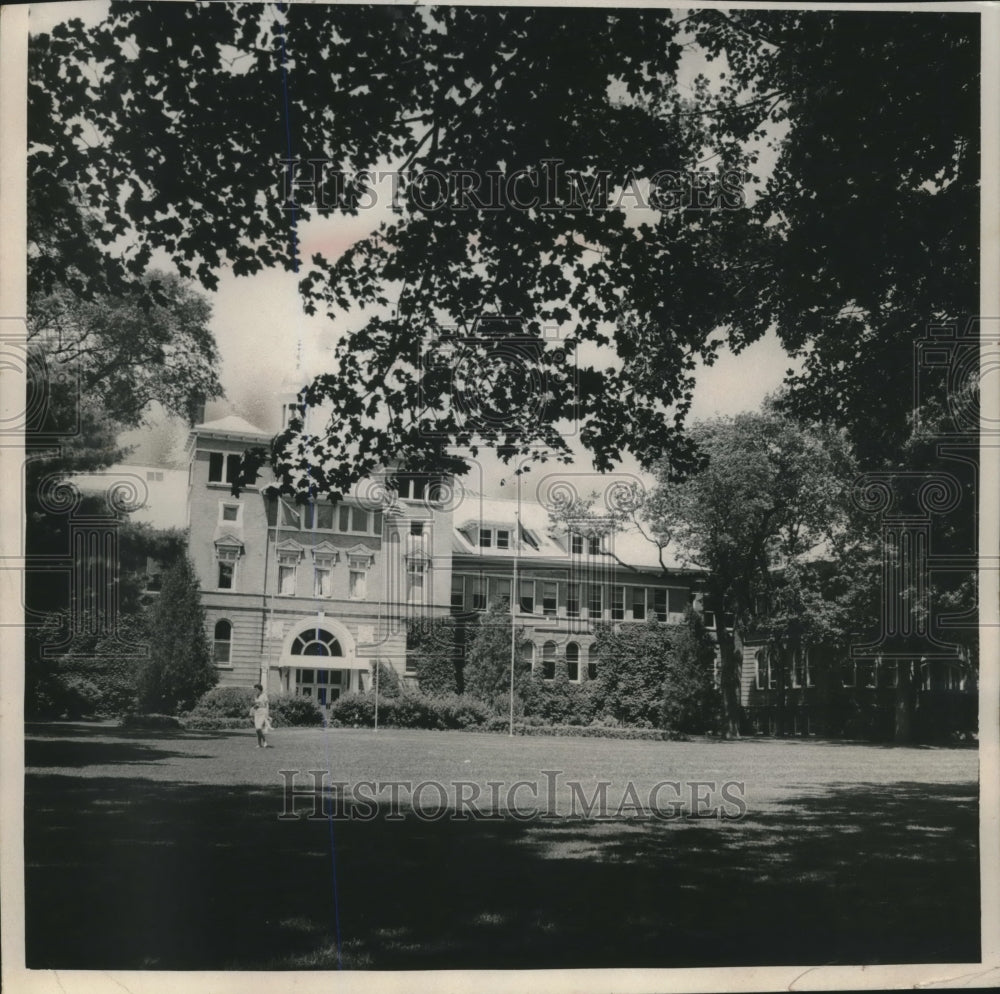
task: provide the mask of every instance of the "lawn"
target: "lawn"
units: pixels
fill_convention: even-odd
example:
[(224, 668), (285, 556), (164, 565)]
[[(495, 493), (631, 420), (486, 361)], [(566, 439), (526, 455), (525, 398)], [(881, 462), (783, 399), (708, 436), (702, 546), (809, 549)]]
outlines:
[[(122, 969), (349, 969), (647, 967), (978, 961), (977, 753), (961, 749), (910, 749), (802, 741), (664, 743), (392, 730), (276, 730), (269, 751), (254, 748), (253, 732), (125, 732), (109, 725), (55, 724), (27, 727), (25, 832), (27, 964), (37, 968)], [(631, 782), (640, 801), (661, 781), (744, 782), (745, 818), (690, 817), (691, 798), (685, 790), (685, 817), (652, 818), (620, 805)], [(459, 783), (482, 815), (518, 781), (539, 784), (538, 804), (523, 786), (506, 816), (429, 819), (440, 804), (436, 789), (423, 792), (424, 818), (377, 786), (387, 781)], [(301, 771), (296, 783), (307, 787), (311, 769), (344, 783), (334, 818), (309, 818), (311, 798), (299, 798), (300, 817), (285, 819), (284, 771)], [(608, 784), (609, 818), (573, 816), (574, 779), (588, 799), (599, 782)], [(381, 804), (344, 802), (363, 780)]]

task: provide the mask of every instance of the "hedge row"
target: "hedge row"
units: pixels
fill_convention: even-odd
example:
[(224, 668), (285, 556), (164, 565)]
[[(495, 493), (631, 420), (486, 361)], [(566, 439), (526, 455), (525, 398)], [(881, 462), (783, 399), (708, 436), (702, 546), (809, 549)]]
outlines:
[(514, 733), (518, 735), (533, 736), (558, 736), (591, 737), (631, 740), (672, 741), (690, 741), (689, 737), (683, 733), (667, 730), (615, 726), (545, 725), (520, 723), (516, 722), (514, 726)]
[[(464, 729), (484, 727), (492, 716), (487, 706), (476, 699), (456, 694), (429, 696), (418, 693), (404, 692), (394, 697), (380, 697), (378, 703), (378, 723), (387, 727), (442, 729)], [(369, 693), (344, 695), (332, 704), (329, 711), (329, 724), (334, 727), (373, 727), (375, 723), (375, 696)]]
[[(227, 729), (251, 727), (250, 709), (257, 693), (252, 689), (239, 687), (216, 687), (202, 695), (192, 710), (182, 717), (184, 727), (195, 729)], [(312, 699), (303, 696), (280, 694), (269, 697), (269, 711), (272, 723), (275, 727), (318, 726), (323, 724), (323, 715)]]

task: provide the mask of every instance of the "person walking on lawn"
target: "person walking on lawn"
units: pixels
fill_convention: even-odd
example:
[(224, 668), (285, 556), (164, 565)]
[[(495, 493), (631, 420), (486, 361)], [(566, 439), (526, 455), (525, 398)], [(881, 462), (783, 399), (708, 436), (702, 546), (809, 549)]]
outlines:
[(257, 748), (268, 748), (267, 733), (272, 728), (269, 713), (269, 699), (261, 684), (257, 684), (253, 688), (259, 693), (249, 711), (253, 719), (257, 740)]

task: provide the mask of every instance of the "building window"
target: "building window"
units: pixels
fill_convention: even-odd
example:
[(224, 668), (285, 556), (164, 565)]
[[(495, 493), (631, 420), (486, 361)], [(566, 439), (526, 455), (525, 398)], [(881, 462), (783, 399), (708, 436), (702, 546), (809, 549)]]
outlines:
[(314, 567), (314, 584), (313, 597), (327, 598), (332, 597), (332, 570), (330, 560), (317, 560)]
[(366, 571), (353, 569), (349, 569), (349, 598), (357, 600), (366, 598)]
[(588, 680), (596, 680), (598, 675), (598, 653), (593, 644), (587, 648), (587, 676)]
[(885, 661), (880, 659), (878, 663), (884, 674), (883, 679), (883, 685), (887, 687), (894, 688), (898, 687), (898, 664), (894, 661)]
[(580, 611), (579, 588), (579, 583), (567, 583), (567, 600), (566, 604), (567, 616), (575, 618), (580, 616)]
[(652, 612), (658, 622), (665, 622), (667, 619), (667, 591), (664, 589), (652, 589)]
[(432, 498), (434, 478), (422, 475), (408, 475), (410, 476), (396, 478), (393, 482), (397, 494), (400, 499), (413, 500), (418, 501)]
[(772, 653), (766, 653), (768, 672), (768, 689), (778, 689), (779, 668), (776, 664), (776, 659)]
[(522, 646), (522, 658), (530, 670), (534, 670), (535, 652), (535, 647), (534, 643), (530, 641), (526, 641)]
[(510, 549), (510, 531), (506, 529), (498, 529), (496, 532), (496, 547), (499, 549)]
[(534, 613), (535, 587), (533, 580), (521, 580), (519, 583), (519, 594), (520, 610), (525, 613)]
[(843, 687), (856, 687), (856, 673), (854, 661), (850, 661), (845, 661), (841, 663), (841, 679)]
[(543, 581), (543, 615), (547, 617), (555, 617), (557, 613), (557, 600), (558, 586), (555, 581)]
[(343, 652), (337, 639), (327, 630), (318, 627), (307, 629), (299, 634), (293, 642), (290, 650), (291, 655), (302, 656), (342, 656)]
[(624, 619), (624, 610), (625, 598), (624, 587), (620, 586), (612, 586), (611, 591), (611, 620), (616, 621), (620, 621)]
[(424, 521), (410, 521), (410, 534), (413, 536), (422, 536), (424, 531)]
[(502, 577), (494, 577), (489, 579), (490, 591), (490, 604), (495, 605), (504, 609), (509, 609), (511, 600), (511, 593), (512, 583), (511, 579)]
[(213, 452), (209, 454), (209, 465), (208, 482), (223, 482), (224, 460), (224, 453)]
[(766, 689), (767, 685), (767, 658), (765, 649), (758, 649), (755, 655), (755, 689), (760, 690)]
[(688, 606), (690, 597), (688, 590), (679, 588), (668, 588), (668, 614), (683, 616)]
[(356, 600), (365, 598), (367, 591), (367, 573), (372, 563), (371, 557), (367, 555), (349, 555), (348, 559), (349, 571), (349, 597)]
[(566, 661), (569, 681), (575, 682), (579, 682), (579, 645), (574, 642), (570, 642), (566, 648)]
[(232, 625), (228, 620), (218, 620), (214, 629), (214, 648), (213, 657), (215, 665), (228, 665), (231, 661)]
[(427, 560), (420, 558), (414, 558), (407, 561), (408, 597), (409, 602), (423, 602), (425, 587), (425, 579), (427, 568)]
[(164, 478), (164, 475), (162, 471), (146, 471), (146, 480), (150, 482), (163, 482)]
[(492, 547), (492, 530), (485, 528), (479, 528), (479, 547), (484, 548), (488, 548)]
[(471, 578), (471, 606), (472, 610), (479, 611), (485, 610), (487, 606), (486, 595), (486, 582), (484, 578), (480, 576)]
[(570, 550), (573, 555), (582, 555), (584, 550), (584, 540), (582, 535), (572, 534), (570, 540)]
[(343, 533), (368, 533), (370, 526), (375, 534), (381, 533), (381, 513), (376, 511), (371, 520), (367, 511), (362, 508), (340, 504), (339, 509), (339, 531)]
[(591, 535), (588, 540), (588, 553), (593, 556), (601, 554), (601, 536)]
[(542, 658), (542, 675), (544, 680), (553, 680), (555, 676), (556, 645), (554, 641), (548, 641), (543, 645)]
[(631, 607), (633, 620), (645, 620), (646, 616), (646, 589), (643, 587), (631, 587), (632, 600)]
[(236, 590), (236, 569), (239, 556), (239, 549), (231, 546), (219, 546), (216, 551), (218, 568), (217, 579), (217, 589), (222, 590)]
[(810, 688), (814, 686), (814, 675), (811, 660), (811, 653), (809, 647), (803, 647), (802, 654), (803, 658), (804, 678), (804, 683), (805, 687)]
[(239, 477), (241, 462), (241, 455), (231, 454), (226, 457), (226, 475), (225, 482), (232, 484), (237, 481)]
[(298, 530), (301, 526), (301, 508), (292, 501), (285, 498), (279, 498), (279, 519), (280, 527)]
[(795, 650), (792, 658), (791, 681), (792, 688), (799, 688), (803, 685), (805, 649), (801, 646)]
[(220, 521), (230, 523), (239, 524), (241, 520), (241, 505), (233, 503), (222, 503), (220, 506)]
[(335, 508), (332, 504), (326, 502), (309, 505), (307, 512), (307, 527), (317, 530), (332, 531), (334, 527)]
[(297, 567), (300, 557), (298, 553), (278, 552), (278, 594), (282, 596), (293, 596), (296, 592), (296, 579)]
[(451, 607), (460, 610), (464, 610), (465, 604), (465, 576), (453, 574), (451, 585)]
[(603, 605), (602, 586), (599, 584), (590, 584), (588, 588), (588, 616), (593, 619), (600, 619), (603, 614)]
[(716, 622), (715, 613), (710, 611), (703, 611), (703, 620), (706, 627), (711, 630), (714, 630), (716, 626)]

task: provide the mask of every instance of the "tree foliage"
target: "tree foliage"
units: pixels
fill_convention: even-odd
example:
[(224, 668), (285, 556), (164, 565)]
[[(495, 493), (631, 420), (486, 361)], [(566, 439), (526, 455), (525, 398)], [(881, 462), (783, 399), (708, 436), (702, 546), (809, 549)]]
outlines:
[(602, 710), (620, 724), (648, 727), (659, 727), (662, 717), (664, 686), (673, 640), (670, 628), (651, 619), (644, 625), (615, 626), (608, 624), (595, 624), (595, 639), (590, 652), (598, 657), (597, 699)]
[(154, 401), (160, 403), (168, 413), (189, 419), (197, 404), (223, 394), (217, 375), (219, 356), (210, 326), (211, 308), (206, 298), (176, 277), (154, 271), (120, 292), (93, 294), (87, 299), (65, 283), (54, 286), (49, 293), (31, 298), (28, 319), (28, 345), (44, 357), (49, 374), (70, 380), (83, 396), (98, 404), (105, 419), (120, 429), (138, 426)]
[(197, 576), (190, 560), (184, 555), (165, 574), (161, 592), (152, 610), (149, 627), (150, 639), (150, 653), (139, 674), (138, 693), (140, 707), (146, 712), (172, 714), (191, 709), (200, 696), (217, 684), (217, 675), (205, 627), (205, 613), (200, 598)]
[(514, 673), (514, 694), (521, 698), (524, 680), (530, 679), (531, 668), (525, 652), (528, 643), (523, 628), (518, 627), (512, 639), (512, 623), (509, 605), (502, 603), (495, 603), (473, 623), (467, 635), (463, 674), (464, 692), (491, 704), (499, 705), (508, 701), (511, 687), (512, 650)]
[(420, 690), (427, 694), (458, 693), (462, 691), (462, 659), (457, 642), (455, 624), (449, 619), (419, 618), (410, 621), (407, 628), (407, 657), (412, 660)]
[[(601, 469), (629, 450), (648, 466), (668, 455), (676, 470), (690, 469), (692, 450), (682, 430), (696, 361), (757, 340), (770, 326), (806, 366), (789, 398), (796, 409), (851, 424), (859, 441), (895, 445), (905, 430), (912, 339), (931, 319), (957, 319), (977, 306), (978, 19), (967, 14), (801, 11), (506, 8), (112, 4), (109, 19), (90, 31), (76, 21), (36, 40), (32, 51), (30, 184), (57, 190), (56, 213), (67, 197), (84, 201), (107, 243), (120, 239), (122, 266), (139, 275), (162, 248), (182, 272), (212, 287), (223, 264), (244, 275), (276, 266), (301, 272), (305, 306), (353, 324), (337, 345), (333, 372), (314, 380), (306, 402), (333, 408), (330, 430), (311, 438), (293, 426), (275, 449), (284, 481), (341, 493), (391, 452), (409, 468), (464, 469), (459, 450), (486, 444), (508, 458), (523, 453), (568, 455), (563, 426), (570, 421)], [(372, 202), (367, 172), (388, 162), (402, 177), (398, 214), (336, 258), (299, 259), (298, 227), (323, 211), (357, 215)], [(521, 191), (540, 188), (546, 162), (560, 161), (548, 206), (520, 207), (513, 187), (487, 206), (490, 176), (523, 177)], [(733, 203), (712, 195), (693, 201), (685, 170), (747, 176)], [(326, 184), (288, 199), (289, 157), (327, 162)], [(677, 86), (684, 44), (712, 60), (720, 74)], [(473, 198), (454, 196), (448, 176), (479, 183)], [(559, 326), (561, 342), (546, 336), (546, 326)]]
[(853, 464), (841, 434), (816, 427), (806, 429), (767, 405), (762, 412), (695, 423), (691, 432), (706, 460), (702, 469), (681, 483), (673, 481), (670, 466), (661, 467), (657, 485), (637, 511), (659, 548), (671, 546), (675, 556), (706, 571), (709, 604), (718, 614), (734, 618), (731, 631), (720, 619), (718, 637), (722, 660), (721, 677), (726, 734), (739, 734), (739, 692), (743, 640), (760, 623), (782, 624), (791, 632), (802, 624), (806, 598), (815, 606), (823, 599), (806, 593), (804, 560), (828, 557), (848, 524)]

